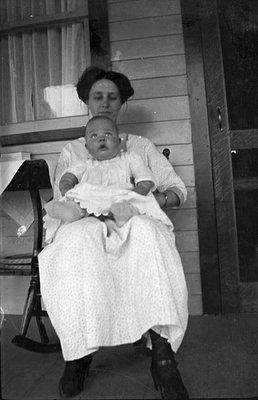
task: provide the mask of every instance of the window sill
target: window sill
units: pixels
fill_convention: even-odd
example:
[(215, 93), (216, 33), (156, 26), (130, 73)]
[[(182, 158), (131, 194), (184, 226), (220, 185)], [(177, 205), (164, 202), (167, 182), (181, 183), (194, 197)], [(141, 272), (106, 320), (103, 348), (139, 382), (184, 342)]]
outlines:
[(46, 120), (32, 121), (21, 123), (4, 125), (0, 126), (0, 141), (2, 146), (22, 144), (23, 143), (31, 143), (55, 140), (64, 140), (79, 137), (83, 135), (84, 129), (88, 119), (88, 114), (83, 115), (59, 118)]

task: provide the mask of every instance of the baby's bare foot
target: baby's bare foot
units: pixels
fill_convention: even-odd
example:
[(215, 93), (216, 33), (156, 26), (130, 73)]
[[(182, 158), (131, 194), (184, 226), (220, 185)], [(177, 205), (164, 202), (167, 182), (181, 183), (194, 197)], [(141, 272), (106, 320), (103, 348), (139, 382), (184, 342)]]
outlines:
[(79, 206), (79, 204), (72, 201), (65, 202), (55, 201), (52, 206), (52, 208), (49, 214), (51, 217), (61, 219), (62, 221), (69, 222), (73, 222), (80, 219), (86, 215), (86, 211)]

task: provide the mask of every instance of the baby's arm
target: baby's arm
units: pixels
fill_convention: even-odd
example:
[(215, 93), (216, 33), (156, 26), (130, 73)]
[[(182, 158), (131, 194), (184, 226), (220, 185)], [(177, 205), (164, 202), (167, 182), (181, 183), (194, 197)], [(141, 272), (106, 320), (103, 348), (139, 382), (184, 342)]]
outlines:
[[(86, 215), (86, 210), (82, 209), (79, 204), (72, 200), (67, 199), (65, 202), (59, 201), (53, 201), (51, 209), (49, 207), (48, 214), (52, 217), (61, 219), (62, 221), (71, 222), (78, 220)], [(78, 183), (78, 178), (72, 173), (66, 171), (61, 178), (59, 184), (59, 189), (62, 195), (63, 196)]]
[(154, 182), (150, 180), (142, 180), (144, 181), (139, 181), (134, 188), (133, 191), (137, 193), (145, 196), (150, 192), (154, 185)]
[(131, 173), (133, 177), (135, 182), (135, 186), (133, 190), (134, 191), (139, 194), (144, 195), (148, 195), (148, 193), (156, 188), (154, 176), (150, 170), (145, 164), (141, 157), (137, 154), (133, 152), (128, 152), (128, 155)]
[(59, 189), (63, 197), (65, 195), (67, 191), (73, 188), (78, 182), (78, 181), (77, 177), (73, 174), (69, 172), (65, 173), (64, 174), (61, 178), (59, 184)]

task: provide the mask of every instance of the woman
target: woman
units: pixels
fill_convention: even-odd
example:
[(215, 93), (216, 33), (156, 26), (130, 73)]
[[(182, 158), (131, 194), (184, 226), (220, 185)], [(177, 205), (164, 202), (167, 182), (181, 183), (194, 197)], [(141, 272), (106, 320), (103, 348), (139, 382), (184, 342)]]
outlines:
[[(132, 217), (123, 227), (113, 226), (112, 233), (107, 236), (104, 223), (100, 220), (92, 217), (84, 218), (63, 226), (59, 229), (53, 242), (42, 251), (39, 258), (41, 289), (43, 300), (53, 325), (60, 339), (64, 359), (67, 363), (59, 384), (61, 397), (73, 397), (83, 389), (84, 379), (89, 372), (93, 352), (104, 346), (113, 346), (135, 342), (148, 332), (149, 345), (152, 349), (151, 373), (155, 384), (164, 399), (187, 399), (188, 395), (180, 376), (174, 355), (181, 343), (186, 329), (188, 316), (187, 307), (187, 292), (181, 260), (175, 245), (175, 240), (172, 228), (146, 215)], [(116, 121), (121, 106), (134, 92), (126, 75), (111, 71), (105, 71), (95, 67), (90, 67), (84, 71), (76, 87), (79, 98), (87, 104), (92, 115), (105, 115)], [(185, 186), (164, 156), (160, 154), (149, 140), (128, 134), (127, 146), (139, 154), (153, 173), (156, 180), (158, 191), (155, 195), (158, 204), (163, 208), (177, 206), (184, 202), (186, 195)], [(65, 169), (90, 156), (86, 151), (84, 137), (67, 144), (61, 153), (56, 172), (55, 195), (58, 199), (58, 184), (61, 176)]]

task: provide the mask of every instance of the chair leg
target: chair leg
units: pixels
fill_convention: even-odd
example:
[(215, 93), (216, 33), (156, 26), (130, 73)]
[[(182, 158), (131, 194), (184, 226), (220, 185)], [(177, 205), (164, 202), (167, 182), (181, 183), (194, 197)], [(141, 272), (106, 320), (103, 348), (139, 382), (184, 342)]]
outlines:
[[(12, 343), (24, 349), (39, 353), (52, 353), (61, 351), (61, 347), (60, 342), (50, 343), (47, 335), (45, 327), (41, 319), (41, 317), (44, 312), (41, 307), (41, 303), (39, 289), (38, 281), (33, 277), (31, 281), (24, 309), (21, 326), (20, 335), (16, 335), (12, 340)], [(36, 320), (39, 331), (41, 342), (35, 341), (28, 338), (26, 336), (31, 319), (32, 316), (36, 316)]]
[(42, 309), (41, 304), (40, 295), (38, 295), (36, 301), (35, 310), (36, 308), (36, 320), (39, 332), (40, 338), (42, 343), (49, 343), (49, 339), (47, 334), (46, 329), (43, 323), (41, 313), (42, 315)]
[(27, 335), (26, 334), (30, 323), (34, 308), (36, 299), (36, 287), (31, 285), (30, 286), (28, 292), (27, 297), (24, 308), (23, 315), (22, 319), (21, 326), (20, 334), (23, 336)]

